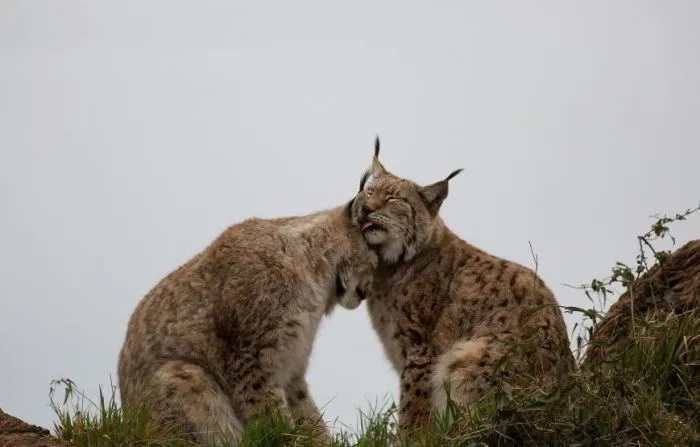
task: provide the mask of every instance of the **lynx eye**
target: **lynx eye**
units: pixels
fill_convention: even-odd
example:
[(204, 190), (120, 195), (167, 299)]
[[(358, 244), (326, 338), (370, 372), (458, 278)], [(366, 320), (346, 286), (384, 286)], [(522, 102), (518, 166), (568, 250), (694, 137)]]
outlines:
[(403, 200), (402, 198), (394, 196), (389, 196), (388, 198), (387, 196), (387, 201), (390, 202), (394, 202)]

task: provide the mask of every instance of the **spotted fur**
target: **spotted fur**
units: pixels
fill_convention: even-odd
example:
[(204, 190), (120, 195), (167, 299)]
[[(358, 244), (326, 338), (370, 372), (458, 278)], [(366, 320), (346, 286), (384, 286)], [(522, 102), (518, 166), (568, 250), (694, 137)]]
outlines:
[(391, 174), (382, 165), (375, 154), (369, 174), (352, 204), (353, 215), (366, 240), (378, 253), (380, 260), (375, 281), (375, 295), (368, 298), (367, 303), (373, 326), (378, 334), (388, 358), (400, 377), (399, 427), (408, 431), (423, 427), (429, 422), (431, 410), (440, 411), (446, 406), (448, 388), (451, 400), (460, 405), (471, 405), (502, 380), (512, 381), (529, 376), (548, 384), (560, 378), (575, 366), (564, 321), (553, 293), (533, 271), (521, 265), (484, 252), (461, 239), (446, 226), (439, 215), (439, 210), (448, 193), (448, 182), (458, 171), (434, 184), (423, 186)]
[(155, 419), (162, 422), (177, 422), (196, 442), (208, 445), (218, 438), (226, 438), (236, 443), (242, 435), (246, 422), (266, 408), (267, 403), (275, 403), (289, 420), (313, 424), (326, 438), (329, 433), (309, 392), (305, 375), (316, 332), (323, 314), (329, 314), (336, 304), (349, 308), (357, 308), (365, 294), (369, 294), (377, 257), (367, 246), (356, 226), (350, 223), (349, 205), (305, 216), (274, 219), (249, 219), (231, 226), (199, 254), (161, 280), (139, 303), (129, 321), (125, 340), (119, 356), (118, 374), (122, 402), (133, 406), (150, 405)]

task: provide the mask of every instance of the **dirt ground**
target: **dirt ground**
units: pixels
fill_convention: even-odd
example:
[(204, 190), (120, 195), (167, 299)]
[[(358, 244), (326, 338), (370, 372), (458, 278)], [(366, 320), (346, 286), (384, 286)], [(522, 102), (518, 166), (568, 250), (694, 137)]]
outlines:
[(21, 420), (6, 413), (0, 408), (0, 446), (5, 447), (66, 447), (70, 445), (50, 435), (49, 430), (43, 428), (35, 425), (29, 424)]

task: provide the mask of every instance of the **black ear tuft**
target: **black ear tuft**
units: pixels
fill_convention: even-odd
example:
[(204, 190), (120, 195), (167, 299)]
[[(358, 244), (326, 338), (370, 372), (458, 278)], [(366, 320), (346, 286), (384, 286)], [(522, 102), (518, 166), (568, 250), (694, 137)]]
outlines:
[(461, 169), (458, 169), (449, 174), (445, 180), (446, 181), (448, 181), (453, 178), (457, 175), (463, 171), (463, 168), (459, 168)]
[(378, 135), (375, 138), (375, 149), (374, 153), (375, 157), (378, 157), (380, 149), (380, 143)]
[(368, 168), (363, 174), (361, 178), (359, 187), (359, 191), (362, 191), (368, 179), (371, 174), (371, 172)]

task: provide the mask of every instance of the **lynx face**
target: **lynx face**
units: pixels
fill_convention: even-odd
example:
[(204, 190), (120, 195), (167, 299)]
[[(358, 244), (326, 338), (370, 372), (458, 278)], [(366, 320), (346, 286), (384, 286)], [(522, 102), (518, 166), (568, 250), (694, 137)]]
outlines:
[(417, 250), (417, 245), (428, 237), (431, 222), (433, 218), (418, 191), (418, 186), (406, 180), (399, 179), (388, 174), (376, 177), (360, 191), (353, 202), (353, 211), (358, 225), (367, 243), (372, 246), (377, 248), (383, 260), (393, 263), (402, 257), (410, 259)]
[(360, 253), (355, 253), (345, 262), (340, 265), (336, 277), (336, 293), (335, 300), (330, 300), (327, 314), (331, 311), (333, 306), (337, 304), (346, 309), (352, 310), (356, 308), (369, 296), (373, 295), (373, 284), (375, 271), (377, 267), (378, 261), (377, 255), (367, 248)]
[(378, 160), (379, 145), (377, 140), (371, 168), (364, 174), (360, 184), (360, 190), (354, 199), (351, 207), (353, 221), (359, 228), (368, 244), (376, 248), (384, 261), (394, 263), (401, 259), (408, 261), (418, 253), (425, 242), (430, 239), (439, 219), (438, 213), (442, 204), (448, 193), (448, 181), (462, 170), (455, 171), (444, 180), (423, 187), (409, 180), (398, 177), (387, 171)]
[(343, 279), (339, 276), (342, 286), (343, 289), (338, 298), (338, 304), (342, 307), (351, 310), (357, 308), (368, 295), (372, 293), (371, 288), (371, 283), (372, 275), (374, 270), (371, 270), (361, 277), (354, 276)]

